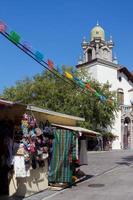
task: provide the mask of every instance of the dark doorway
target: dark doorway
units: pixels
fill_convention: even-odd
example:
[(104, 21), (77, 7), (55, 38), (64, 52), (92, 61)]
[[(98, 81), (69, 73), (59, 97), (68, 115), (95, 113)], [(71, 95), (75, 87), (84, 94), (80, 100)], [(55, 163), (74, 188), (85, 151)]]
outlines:
[(130, 147), (130, 137), (129, 139), (130, 135), (129, 127), (130, 123), (130, 118), (128, 117), (126, 117), (124, 121), (124, 129), (123, 142), (123, 148), (125, 149), (129, 149)]

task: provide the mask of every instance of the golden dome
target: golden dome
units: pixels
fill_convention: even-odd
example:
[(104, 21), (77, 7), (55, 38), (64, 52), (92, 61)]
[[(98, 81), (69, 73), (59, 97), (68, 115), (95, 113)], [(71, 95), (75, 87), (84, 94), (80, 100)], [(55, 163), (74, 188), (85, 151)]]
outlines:
[(91, 31), (91, 41), (95, 39), (96, 38), (100, 38), (101, 40), (105, 40), (105, 34), (104, 29), (100, 26), (99, 26), (98, 22), (97, 24)]

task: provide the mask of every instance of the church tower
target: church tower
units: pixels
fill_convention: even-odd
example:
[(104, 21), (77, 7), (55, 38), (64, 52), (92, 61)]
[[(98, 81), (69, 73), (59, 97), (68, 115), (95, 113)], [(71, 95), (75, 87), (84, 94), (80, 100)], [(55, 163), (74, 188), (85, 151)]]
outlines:
[[(113, 52), (114, 43), (111, 36), (108, 42), (105, 37), (105, 32), (103, 28), (98, 24), (91, 30), (90, 35), (90, 40), (89, 42), (84, 38), (82, 43), (83, 57), (80, 57), (78, 64), (76, 67), (79, 72), (84, 70), (89, 79), (96, 79), (99, 83), (103, 84), (108, 82), (111, 86), (110, 91), (116, 91), (119, 107), (120, 108), (115, 118), (111, 131), (114, 135), (118, 136), (116, 140), (112, 142), (112, 148), (115, 149), (125, 148), (129, 148), (133, 149), (133, 93), (133, 75), (127, 68), (122, 65), (118, 63), (116, 55), (113, 56), (112, 50)], [(85, 82), (85, 76), (84, 79)]]
[(112, 50), (114, 46), (114, 44), (112, 40), (112, 38), (110, 35), (110, 40), (108, 41), (105, 40), (105, 32), (103, 28), (97, 23), (97, 25), (91, 30), (90, 37), (90, 42), (87, 42), (85, 38), (83, 38), (82, 46), (83, 52), (83, 58), (81, 62), (81, 57), (78, 64), (89, 62), (97, 58), (98, 58), (102, 59), (106, 61), (113, 62), (113, 59)]

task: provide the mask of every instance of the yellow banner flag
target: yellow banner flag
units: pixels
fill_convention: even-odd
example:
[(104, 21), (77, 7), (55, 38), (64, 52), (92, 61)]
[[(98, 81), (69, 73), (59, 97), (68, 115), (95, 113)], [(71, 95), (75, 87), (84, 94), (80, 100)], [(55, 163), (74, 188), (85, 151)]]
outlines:
[(65, 76), (70, 79), (73, 79), (73, 77), (70, 73), (66, 72), (65, 71)]

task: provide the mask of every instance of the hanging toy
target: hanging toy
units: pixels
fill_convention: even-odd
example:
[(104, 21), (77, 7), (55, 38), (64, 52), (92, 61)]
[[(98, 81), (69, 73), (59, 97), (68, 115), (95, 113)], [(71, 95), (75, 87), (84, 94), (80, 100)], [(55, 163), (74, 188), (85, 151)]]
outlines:
[(29, 118), (28, 114), (26, 112), (23, 116), (23, 120), (28, 120)]
[(35, 130), (33, 127), (29, 132), (30, 137), (32, 138), (36, 137)]
[(29, 121), (29, 117), (28, 114), (25, 113), (22, 118), (21, 123), (21, 129), (23, 133), (24, 136), (27, 137), (28, 137), (29, 133), (28, 130), (29, 126), (28, 119)]
[(30, 151), (31, 153), (35, 153), (36, 149), (35, 144), (35, 142), (31, 142), (30, 145)]
[(35, 128), (36, 126), (36, 119), (32, 116), (30, 116), (28, 120), (28, 121), (30, 128)]
[(28, 135), (28, 128), (29, 126), (28, 121), (24, 120), (22, 120), (21, 123), (21, 129), (23, 133), (23, 134), (26, 138)]

